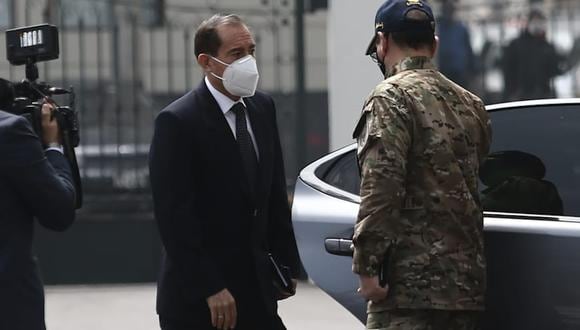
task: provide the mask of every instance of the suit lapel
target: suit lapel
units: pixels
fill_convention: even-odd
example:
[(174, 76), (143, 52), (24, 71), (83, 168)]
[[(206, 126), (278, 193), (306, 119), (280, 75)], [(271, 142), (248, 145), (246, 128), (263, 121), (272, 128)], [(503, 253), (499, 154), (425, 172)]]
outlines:
[(244, 196), (253, 202), (253, 199), (247, 179), (243, 168), (243, 164), (237, 142), (227, 121), (221, 109), (203, 80), (198, 87), (197, 91), (205, 103), (204, 106), (207, 121), (206, 121), (210, 135), (208, 138), (211, 144), (215, 144), (216, 153), (219, 153), (219, 158), (228, 163), (232, 164), (231, 168), (235, 173), (235, 177), (239, 179), (239, 184)]

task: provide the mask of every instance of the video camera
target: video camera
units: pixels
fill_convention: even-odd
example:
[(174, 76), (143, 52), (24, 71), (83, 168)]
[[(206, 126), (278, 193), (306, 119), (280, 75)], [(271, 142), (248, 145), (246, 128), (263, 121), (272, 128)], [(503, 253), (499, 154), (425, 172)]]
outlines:
[[(36, 62), (53, 60), (59, 58), (59, 40), (57, 27), (49, 24), (44, 24), (6, 30), (6, 48), (8, 61), (13, 65), (26, 65), (26, 78), (20, 82), (8, 83), (11, 96), (5, 103), (7, 109), (1, 109), (12, 113), (23, 116), (29, 120), (38, 136), (42, 136), (41, 117), (41, 108), (43, 99), (48, 98), (55, 104), (54, 114), (59, 126), (63, 147), (64, 154), (71, 166), (76, 192), (76, 206), (78, 210), (82, 205), (82, 189), (79, 169), (74, 148), (78, 146), (80, 141), (78, 114), (74, 109), (75, 96), (74, 90), (51, 86), (43, 82), (37, 82), (39, 74)], [(59, 106), (52, 99), (52, 95), (69, 95), (69, 106)]]

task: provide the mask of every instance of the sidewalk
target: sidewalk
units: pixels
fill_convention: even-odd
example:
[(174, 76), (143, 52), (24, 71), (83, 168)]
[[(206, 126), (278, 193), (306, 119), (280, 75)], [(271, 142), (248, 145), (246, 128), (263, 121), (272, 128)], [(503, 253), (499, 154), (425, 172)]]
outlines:
[[(157, 317), (155, 310), (155, 284), (137, 284), (135, 285), (98, 285), (76, 286), (47, 286), (46, 291), (46, 322), (48, 330), (159, 330)], [(315, 286), (306, 282), (300, 282), (296, 296), (280, 303), (279, 308), (280, 314), (289, 330), (319, 330), (323, 329), (344, 330), (361, 330), (365, 327), (348, 312)]]

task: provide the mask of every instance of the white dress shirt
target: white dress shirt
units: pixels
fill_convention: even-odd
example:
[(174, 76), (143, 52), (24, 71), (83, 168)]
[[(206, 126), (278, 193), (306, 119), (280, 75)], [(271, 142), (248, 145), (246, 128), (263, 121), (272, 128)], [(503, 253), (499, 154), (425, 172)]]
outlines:
[(46, 152), (51, 150), (60, 152), (60, 153), (64, 155), (64, 152), (63, 145), (59, 143), (50, 143), (44, 151)]
[(63, 148), (51, 147), (45, 149), (45, 153), (47, 151), (52, 151), (50, 150), (54, 151), (61, 152), (59, 153), (64, 154), (64, 152)]
[[(218, 104), (225, 117), (235, 139), (236, 137), (236, 116), (234, 112), (230, 111), (233, 105), (239, 102), (246, 106), (242, 97), (238, 101), (234, 101), (219, 91), (212, 85), (207, 77), (205, 77), (205, 82), (210, 92)], [(256, 141), (248, 114), (249, 109), (246, 108), (245, 115), (246, 117), (247, 129), (251, 137), (255, 151), (256, 151), (256, 156), (259, 160), (259, 152)]]

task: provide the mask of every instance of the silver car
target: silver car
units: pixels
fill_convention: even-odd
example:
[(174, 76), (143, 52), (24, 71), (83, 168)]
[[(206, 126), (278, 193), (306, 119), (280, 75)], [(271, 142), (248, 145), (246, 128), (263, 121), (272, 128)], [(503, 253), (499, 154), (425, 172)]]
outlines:
[[(485, 211), (485, 239), (488, 262), (488, 287), (484, 329), (580, 329), (580, 99), (563, 99), (507, 103), (487, 107), (492, 120), (493, 140), (490, 156), (481, 168), (480, 179), (482, 201)], [(293, 220), (303, 264), (310, 278), (322, 289), (363, 322), (366, 318), (366, 302), (357, 295), (358, 280), (351, 271), (351, 241), (360, 199), (358, 195), (360, 180), (356, 158), (356, 146), (353, 144), (331, 153), (308, 166), (301, 172), (296, 184), (293, 205)]]

